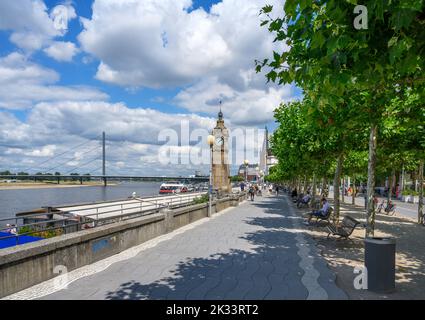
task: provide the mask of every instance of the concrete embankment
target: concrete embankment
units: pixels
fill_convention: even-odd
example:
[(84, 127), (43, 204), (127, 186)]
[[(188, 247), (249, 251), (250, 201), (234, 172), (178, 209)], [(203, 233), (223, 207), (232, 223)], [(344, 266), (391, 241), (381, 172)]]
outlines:
[[(70, 271), (95, 262), (110, 256), (159, 236), (170, 232), (191, 223), (208, 216), (208, 202), (172, 210), (165, 209), (157, 213), (78, 232), (6, 249), (0, 250), (0, 297), (4, 297), (57, 276), (62, 270)], [(243, 193), (231, 195), (214, 201), (212, 207), (213, 214), (232, 206), (236, 206), (245, 199), (246, 195)]]

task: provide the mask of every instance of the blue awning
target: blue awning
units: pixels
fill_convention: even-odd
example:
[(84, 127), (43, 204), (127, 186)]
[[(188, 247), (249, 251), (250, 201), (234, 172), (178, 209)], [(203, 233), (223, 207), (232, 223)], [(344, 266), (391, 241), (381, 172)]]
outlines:
[(38, 241), (43, 239), (43, 238), (24, 235), (15, 236), (15, 235), (8, 233), (0, 232), (0, 249), (11, 247), (22, 244)]

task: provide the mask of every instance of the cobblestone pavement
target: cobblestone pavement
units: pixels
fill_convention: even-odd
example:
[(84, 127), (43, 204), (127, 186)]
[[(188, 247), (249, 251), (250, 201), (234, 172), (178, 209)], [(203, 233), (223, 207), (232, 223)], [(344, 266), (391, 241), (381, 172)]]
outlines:
[(45, 286), (34, 287), (26, 290), (27, 297), (49, 299), (347, 299), (346, 294), (335, 285), (335, 276), (318, 253), (313, 241), (300, 225), (302, 220), (294, 211), (285, 196), (279, 197), (257, 197), (254, 202), (246, 201), (237, 207), (218, 214), (210, 219), (203, 219), (187, 230), (178, 230), (168, 235), (166, 240), (153, 242), (137, 253), (125, 259), (112, 263), (107, 262), (111, 257), (102, 262), (104, 267), (96, 271), (98, 263), (75, 270), (85, 275), (72, 281), (67, 288), (55, 292)]

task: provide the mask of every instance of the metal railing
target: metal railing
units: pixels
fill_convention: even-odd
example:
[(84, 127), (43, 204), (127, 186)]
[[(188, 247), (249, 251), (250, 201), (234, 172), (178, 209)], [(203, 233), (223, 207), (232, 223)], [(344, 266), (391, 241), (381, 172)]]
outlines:
[[(67, 229), (77, 228), (77, 232), (88, 228), (94, 228), (98, 226), (135, 218), (156, 213), (165, 208), (174, 208), (192, 204), (194, 199), (202, 197), (206, 192), (191, 193), (193, 194), (165, 196), (158, 197), (153, 200), (146, 200), (141, 198), (118, 200), (115, 202), (124, 201), (128, 203), (112, 203), (104, 205), (96, 205), (88, 206), (84, 205), (84, 208), (78, 209), (74, 209), (79, 206), (68, 206), (73, 209), (66, 211), (56, 211), (36, 213), (32, 213), (19, 216), (4, 218), (0, 218), (0, 224), (5, 221), (16, 221), (13, 227), (0, 228), (0, 231), (10, 231), (10, 229), (16, 229), (16, 234), (11, 234), (7, 236), (0, 236), (0, 240), (12, 238), (16, 239), (16, 245), (18, 245), (20, 236), (30, 235), (62, 229), (65, 234)], [(51, 216), (50, 219), (44, 219), (39, 222), (23, 223), (19, 225), (19, 220), (24, 220), (30, 218), (42, 217)], [(96, 210), (96, 212), (78, 216), (72, 212), (80, 212), (89, 210)], [(25, 227), (31, 228), (42, 226), (39, 228), (20, 233), (19, 230)], [(99, 209), (105, 209), (117, 206), (119, 208), (103, 211), (99, 211)], [(61, 215), (65, 218), (53, 219), (53, 215)], [(127, 206), (134, 203), (138, 204), (134, 206)], [(133, 212), (127, 212), (130, 210), (137, 210)], [(104, 216), (109, 213), (111, 216)], [(86, 228), (78, 228), (84, 226)]]

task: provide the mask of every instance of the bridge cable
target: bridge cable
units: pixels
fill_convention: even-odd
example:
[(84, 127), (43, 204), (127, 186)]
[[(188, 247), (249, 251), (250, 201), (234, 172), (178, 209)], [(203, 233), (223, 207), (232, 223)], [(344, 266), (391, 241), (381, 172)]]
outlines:
[[(48, 172), (57, 168), (66, 164), (72, 160), (77, 158), (77, 156), (74, 156), (74, 157), (67, 160), (67, 161), (60, 164), (54, 167), (48, 168), (50, 169), (45, 170), (45, 172)], [(80, 156), (84, 155), (88, 153), (89, 153), (94, 150), (99, 149), (99, 146), (96, 146), (96, 147), (84, 152), (79, 155)]]
[(34, 168), (40, 168), (40, 164), (41, 165), (51, 160), (61, 156), (72, 150), (73, 150), (83, 145), (96, 141), (95, 139), (96, 139), (102, 136), (100, 135), (99, 135), (94, 138), (94, 139), (86, 141), (68, 149), (65, 151), (61, 153), (51, 157), (37, 164), (36, 165), (35, 167), (33, 166), (22, 170), (22, 172), (26, 172), (26, 171)]
[(71, 170), (67, 171), (64, 175), (66, 175), (71, 172), (77, 169), (79, 169), (93, 162), (101, 159), (103, 157), (101, 156), (98, 157), (87, 162), (79, 166), (75, 167)]

